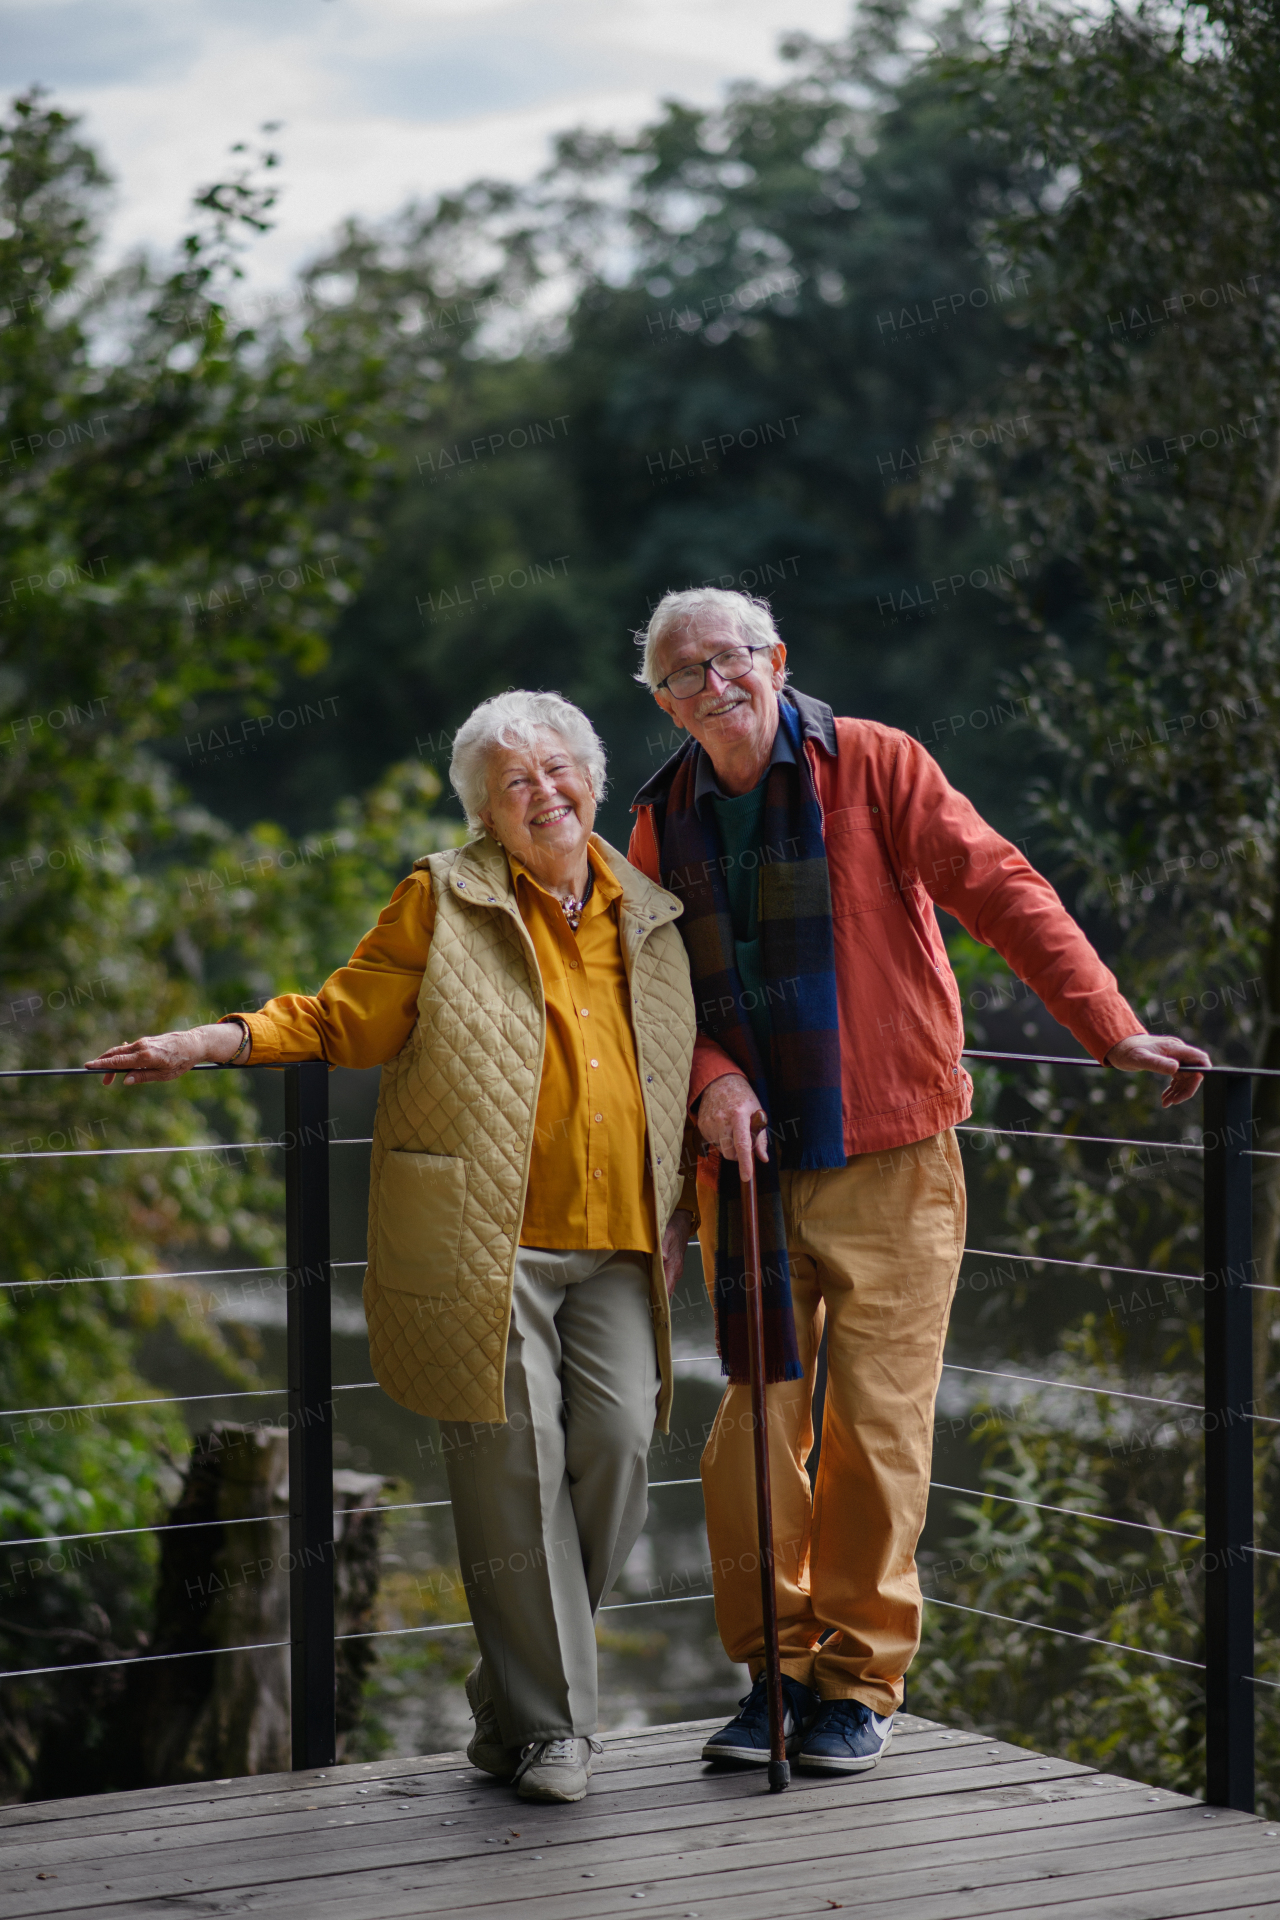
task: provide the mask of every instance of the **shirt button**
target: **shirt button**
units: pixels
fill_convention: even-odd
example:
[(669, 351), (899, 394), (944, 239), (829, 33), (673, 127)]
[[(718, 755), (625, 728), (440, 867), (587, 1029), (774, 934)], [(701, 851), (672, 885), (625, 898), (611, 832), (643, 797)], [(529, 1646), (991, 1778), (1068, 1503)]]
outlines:
[(596, 1113), (594, 1117), (595, 1123), (600, 1125), (603, 1121), (603, 1113)]
[(576, 959), (571, 959), (568, 964), (570, 970), (577, 970), (579, 966), (579, 961)]
[(593, 1173), (593, 1178), (598, 1180), (602, 1177), (602, 1173), (600, 1169), (596, 1169)]
[(592, 1058), (589, 1063), (591, 1068), (598, 1068), (599, 1064), (597, 1059)]
[(585, 1008), (581, 1008), (580, 1011), (581, 1014), (584, 1018), (589, 1016), (589, 1010)]

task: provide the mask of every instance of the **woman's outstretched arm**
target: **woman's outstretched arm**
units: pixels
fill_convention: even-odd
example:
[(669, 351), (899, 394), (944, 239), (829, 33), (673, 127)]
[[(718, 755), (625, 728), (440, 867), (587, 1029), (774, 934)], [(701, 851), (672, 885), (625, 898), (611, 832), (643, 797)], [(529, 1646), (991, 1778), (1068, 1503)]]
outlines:
[(272, 1065), (319, 1059), (333, 1065), (364, 1067), (386, 1063), (400, 1051), (416, 1023), (418, 997), (434, 928), (434, 901), (429, 874), (417, 872), (399, 886), (375, 927), (362, 939), (348, 964), (336, 970), (315, 995), (285, 994), (267, 1002), (259, 1011), (226, 1016), (217, 1024), (140, 1039), (106, 1051), (86, 1065), (104, 1072), (106, 1085), (120, 1072), (127, 1083), (174, 1079), (202, 1062)]
[(108, 1049), (85, 1065), (103, 1072), (104, 1085), (110, 1085), (119, 1073), (126, 1084), (177, 1079), (195, 1066), (206, 1063), (227, 1064), (238, 1052), (242, 1061), (248, 1057), (251, 1045), (246, 1022), (233, 1020), (143, 1038)]

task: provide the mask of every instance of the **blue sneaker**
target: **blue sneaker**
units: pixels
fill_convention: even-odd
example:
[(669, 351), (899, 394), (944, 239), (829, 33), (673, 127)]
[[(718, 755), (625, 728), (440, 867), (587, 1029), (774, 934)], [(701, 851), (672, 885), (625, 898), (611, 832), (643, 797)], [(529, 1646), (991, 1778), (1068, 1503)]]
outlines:
[(857, 1700), (822, 1701), (809, 1723), (796, 1758), (797, 1768), (815, 1772), (854, 1773), (870, 1769), (887, 1750), (892, 1738), (893, 1716), (881, 1717)]
[[(749, 1694), (741, 1701), (739, 1714), (703, 1746), (703, 1760), (724, 1764), (761, 1766), (768, 1764), (771, 1757), (766, 1679), (763, 1674), (755, 1681)], [(782, 1678), (785, 1750), (790, 1757), (798, 1748), (811, 1718), (820, 1705), (816, 1692), (784, 1674)]]

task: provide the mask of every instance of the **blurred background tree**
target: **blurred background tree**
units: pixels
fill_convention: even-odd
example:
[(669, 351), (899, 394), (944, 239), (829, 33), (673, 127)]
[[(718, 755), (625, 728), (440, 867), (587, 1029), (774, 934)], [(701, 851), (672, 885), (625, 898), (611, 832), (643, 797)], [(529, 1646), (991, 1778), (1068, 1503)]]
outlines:
[[(1275, 564), (1280, 478), (1280, 303), (1268, 268), (1280, 237), (1280, 152), (1275, 88), (1280, 22), (1274, 5), (1115, 10), (1099, 22), (1040, 8), (1015, 9), (1002, 47), (950, 68), (983, 137), (1034, 159), (1045, 188), (993, 204), (983, 237), (1027, 277), (1026, 354), (1007, 374), (1008, 405), (1030, 420), (1028, 443), (968, 457), (988, 513), (1034, 556), (1016, 591), (1019, 624), (1036, 642), (1010, 678), (1050, 759), (1028, 793), (1058, 884), (1079, 907), (1151, 1025), (1212, 1042), (1227, 1059), (1280, 1066), (1280, 918), (1276, 897), (1280, 583)], [(1041, 1722), (1040, 1742), (1194, 1791), (1202, 1779), (1202, 1592), (1195, 1546), (1203, 1529), (1200, 1303), (1194, 1282), (1143, 1287), (1107, 1267), (1196, 1272), (1200, 1182), (1190, 1154), (1077, 1147), (1006, 1163), (1003, 1241), (1052, 1260), (1091, 1259), (1094, 1301), (1058, 1339), (1071, 1374), (1116, 1391), (1087, 1411), (1042, 1395), (1040, 1419), (982, 1421), (985, 1462), (1022, 1499), (1106, 1512), (1112, 1524), (1083, 1526), (995, 1499), (962, 1510), (984, 1568), (968, 1577), (967, 1603), (1165, 1654), (1165, 1672), (1140, 1657), (1024, 1633), (1005, 1641), (996, 1671), (978, 1619), (934, 1614), (933, 1656), (922, 1685), (958, 1699), (956, 1675), (983, 1672), (978, 1712)], [(1255, 1160), (1258, 1674), (1277, 1676), (1276, 1257), (1280, 1223), (1280, 1158)], [(1133, 1136), (1139, 1089), (1049, 1073), (991, 1098), (1005, 1121)], [(1257, 1146), (1274, 1155), (1280, 1143), (1276, 1082), (1256, 1091)], [(1274, 1718), (1262, 1710), (1262, 1807), (1280, 1805)], [(946, 511), (950, 475), (924, 480), (920, 500)], [(1018, 1351), (1014, 1298), (1005, 1303), (1004, 1351)], [(1158, 1129), (1172, 1141), (1197, 1138), (1175, 1116)], [(1095, 1611), (1080, 1619), (1083, 1574)], [(1124, 1404), (1144, 1384), (1150, 1404)]]
[[(159, 279), (137, 264), (102, 282), (90, 274), (100, 170), (63, 114), (27, 97), (0, 130), (0, 375), (11, 432), (0, 515), (5, 561), (0, 788), (0, 900), (5, 986), (0, 1062), (6, 1069), (76, 1062), (118, 1034), (196, 1023), (290, 985), (314, 986), (367, 925), (410, 860), (440, 837), (429, 815), (439, 784), (425, 766), (387, 767), (363, 802), (331, 797), (326, 832), (298, 842), (272, 822), (233, 830), (185, 795), (153, 748), (199, 699), (224, 690), (248, 714), (267, 712), (284, 672), (320, 664), (325, 623), (362, 548), (358, 506), (377, 447), (361, 428), (382, 390), (372, 362), (347, 386), (308, 380), (303, 359), (231, 326), (220, 300), (235, 279), (237, 232), (265, 218), (271, 194), (245, 174), (200, 196), (201, 221), (174, 273)], [(93, 1661), (145, 1645), (154, 1539), (126, 1530), (153, 1522), (174, 1490), (185, 1430), (171, 1407), (125, 1406), (95, 1414), (41, 1414), (36, 1409), (157, 1397), (139, 1367), (139, 1347), (164, 1321), (244, 1391), (259, 1380), (251, 1345), (192, 1312), (186, 1284), (113, 1277), (280, 1258), (280, 1186), (268, 1153), (210, 1158), (204, 1167), (163, 1148), (260, 1136), (257, 1106), (234, 1076), (209, 1074), (136, 1102), (67, 1079), (0, 1080), (5, 1126), (0, 1394), (9, 1409), (0, 1450), (0, 1525), (11, 1549), (0, 1612), (0, 1658), (10, 1671)], [(77, 1685), (40, 1679), (0, 1689), (0, 1759), (13, 1789), (50, 1776), (43, 1750), (58, 1747), (62, 1791), (111, 1780), (110, 1705), (119, 1671)], [(218, 583), (256, 587), (215, 618), (199, 613)], [(58, 1550), (39, 1535), (126, 1531)], [(240, 450), (240, 468), (228, 479), (212, 450)], [(112, 1148), (161, 1149), (145, 1158), (95, 1154), (109, 1140)], [(18, 1158), (70, 1148), (89, 1158)]]

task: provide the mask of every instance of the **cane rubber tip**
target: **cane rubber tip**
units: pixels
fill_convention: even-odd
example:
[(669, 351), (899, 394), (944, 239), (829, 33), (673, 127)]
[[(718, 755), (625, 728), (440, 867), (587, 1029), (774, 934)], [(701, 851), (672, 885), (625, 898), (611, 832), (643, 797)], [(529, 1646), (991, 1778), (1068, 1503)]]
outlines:
[(790, 1782), (790, 1763), (784, 1760), (780, 1762), (770, 1761), (768, 1765), (768, 1784), (771, 1792), (779, 1792), (787, 1788)]

